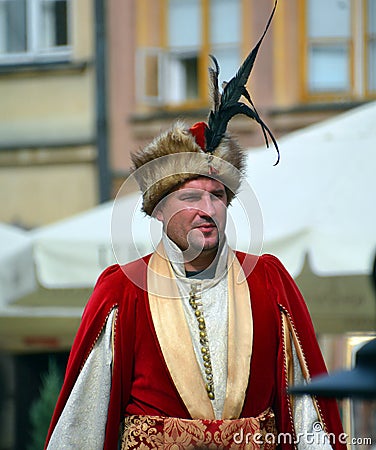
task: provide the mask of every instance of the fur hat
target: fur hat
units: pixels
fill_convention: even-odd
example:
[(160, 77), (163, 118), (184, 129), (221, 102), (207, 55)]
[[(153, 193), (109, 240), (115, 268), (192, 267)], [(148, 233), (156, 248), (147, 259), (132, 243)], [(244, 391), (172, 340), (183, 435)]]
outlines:
[[(143, 194), (143, 210), (150, 215), (160, 200), (175, 188), (186, 181), (201, 176), (205, 176), (217, 179), (223, 183), (227, 192), (229, 203), (238, 191), (244, 170), (245, 160), (245, 154), (239, 145), (226, 131), (228, 122), (237, 114), (242, 114), (254, 120), (261, 126), (267, 146), (270, 137), (278, 153), (277, 164), (279, 160), (279, 153), (277, 144), (270, 130), (262, 120), (256, 110), (246, 87), (247, 82), (255, 61), (256, 56), (262, 41), (269, 27), (277, 5), (276, 1), (263, 34), (254, 48), (249, 54), (235, 75), (224, 87), (222, 93), (219, 92), (218, 80), (219, 76), (219, 66), (215, 57), (211, 56), (214, 66), (209, 68), (211, 97), (213, 102), (213, 107), (209, 114), (208, 123), (200, 122), (190, 128), (183, 122), (178, 121), (169, 129), (153, 140), (149, 145), (132, 155), (134, 174)], [(241, 96), (248, 100), (248, 105), (240, 101)]]
[(189, 180), (201, 176), (205, 176), (219, 180), (224, 184), (229, 204), (238, 191), (245, 166), (245, 154), (236, 141), (228, 135), (224, 136), (214, 152), (210, 154), (203, 151), (197, 143), (193, 133), (205, 125), (197, 124), (189, 129), (184, 122), (178, 121), (169, 129), (157, 137), (148, 145), (137, 153), (132, 154), (132, 161), (134, 165), (134, 174), (143, 194), (143, 210), (150, 216), (161, 199), (176, 187)]

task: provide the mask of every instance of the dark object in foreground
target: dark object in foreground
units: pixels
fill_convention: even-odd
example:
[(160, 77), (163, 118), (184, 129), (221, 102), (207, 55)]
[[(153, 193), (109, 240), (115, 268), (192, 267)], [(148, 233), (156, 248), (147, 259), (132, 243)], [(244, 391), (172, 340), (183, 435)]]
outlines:
[(376, 339), (373, 339), (362, 346), (356, 354), (356, 361), (354, 369), (348, 370), (336, 371), (329, 375), (325, 375), (316, 377), (308, 384), (297, 385), (289, 388), (289, 394), (300, 395), (306, 394), (315, 395), (322, 397), (342, 398), (346, 397), (368, 399), (376, 399)]

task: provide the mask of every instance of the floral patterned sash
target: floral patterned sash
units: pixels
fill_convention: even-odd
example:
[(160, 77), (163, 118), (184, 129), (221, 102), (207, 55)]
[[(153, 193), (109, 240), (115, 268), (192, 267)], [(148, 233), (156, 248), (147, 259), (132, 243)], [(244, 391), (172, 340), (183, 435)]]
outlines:
[(155, 416), (139, 416), (135, 415), (126, 417), (124, 423), (124, 431), (122, 439), (122, 450), (139, 449), (137, 450), (158, 449), (179, 450), (204, 449), (217, 450), (221, 449), (238, 450), (244, 449), (261, 450), (276, 450), (276, 431), (274, 414), (270, 408), (255, 418), (226, 419), (220, 420), (185, 419)]

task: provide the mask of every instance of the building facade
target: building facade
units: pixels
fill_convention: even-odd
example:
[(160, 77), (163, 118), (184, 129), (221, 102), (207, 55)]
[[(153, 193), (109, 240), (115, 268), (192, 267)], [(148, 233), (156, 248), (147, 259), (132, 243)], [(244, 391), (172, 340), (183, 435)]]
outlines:
[[(215, 55), (221, 67), (220, 81), (226, 81), (232, 76), (261, 35), (273, 6), (274, 0), (123, 0), (119, 2), (100, 0), (0, 0), (0, 132), (0, 185), (1, 205), (0, 220), (17, 223), (29, 228), (53, 221), (88, 208), (114, 194), (130, 170), (130, 154), (178, 118), (185, 118), (189, 124), (206, 118), (209, 109), (208, 76), (209, 54)], [(272, 25), (262, 44), (248, 87), (259, 113), (277, 137), (376, 98), (376, 0), (280, 0)], [(262, 145), (263, 139), (257, 124), (237, 116), (228, 127), (238, 135), (242, 144), (248, 147)], [(100, 148), (102, 130), (98, 125), (98, 117), (102, 113), (106, 140)], [(104, 50), (103, 55), (98, 54), (98, 39)], [(101, 183), (109, 184), (103, 188), (108, 195), (100, 193)], [(105, 75), (98, 79), (98, 70)], [(106, 180), (107, 163), (110, 175)]]
[[(110, 75), (112, 139), (112, 161), (115, 174), (126, 173), (130, 163), (129, 152), (137, 148), (178, 117), (186, 118), (189, 123), (205, 119), (210, 105), (208, 93), (208, 76), (209, 54), (215, 55), (221, 67), (220, 80), (225, 81), (232, 77), (242, 61), (257, 42), (263, 31), (275, 1), (239, 0), (141, 0), (135, 1), (125, 0), (121, 5), (109, 2), (109, 33), (111, 44)], [(275, 135), (279, 136), (351, 108), (376, 97), (376, 0), (290, 0), (279, 1), (272, 25), (262, 44), (248, 87), (259, 112)], [(256, 124), (250, 125), (247, 119), (235, 118), (228, 128), (240, 136), (241, 143), (247, 146), (261, 145), (263, 138)]]
[(0, 0), (0, 7), (0, 183), (1, 221), (18, 224), (25, 228), (31, 228), (54, 221), (95, 205), (98, 201), (97, 185), (95, 113), (94, 21), (94, 9), (92, 0)]

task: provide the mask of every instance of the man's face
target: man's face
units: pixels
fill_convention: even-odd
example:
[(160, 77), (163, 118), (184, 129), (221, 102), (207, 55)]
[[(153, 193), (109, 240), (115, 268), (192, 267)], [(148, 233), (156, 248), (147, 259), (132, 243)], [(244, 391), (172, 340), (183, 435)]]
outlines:
[(223, 237), (226, 224), (227, 210), (227, 195), (223, 184), (219, 181), (204, 177), (200, 177), (186, 182), (166, 197), (158, 208), (156, 215), (157, 219), (163, 222), (164, 229), (170, 239), (178, 245), (181, 250), (186, 250), (189, 248), (201, 251), (217, 250), (220, 241)]

